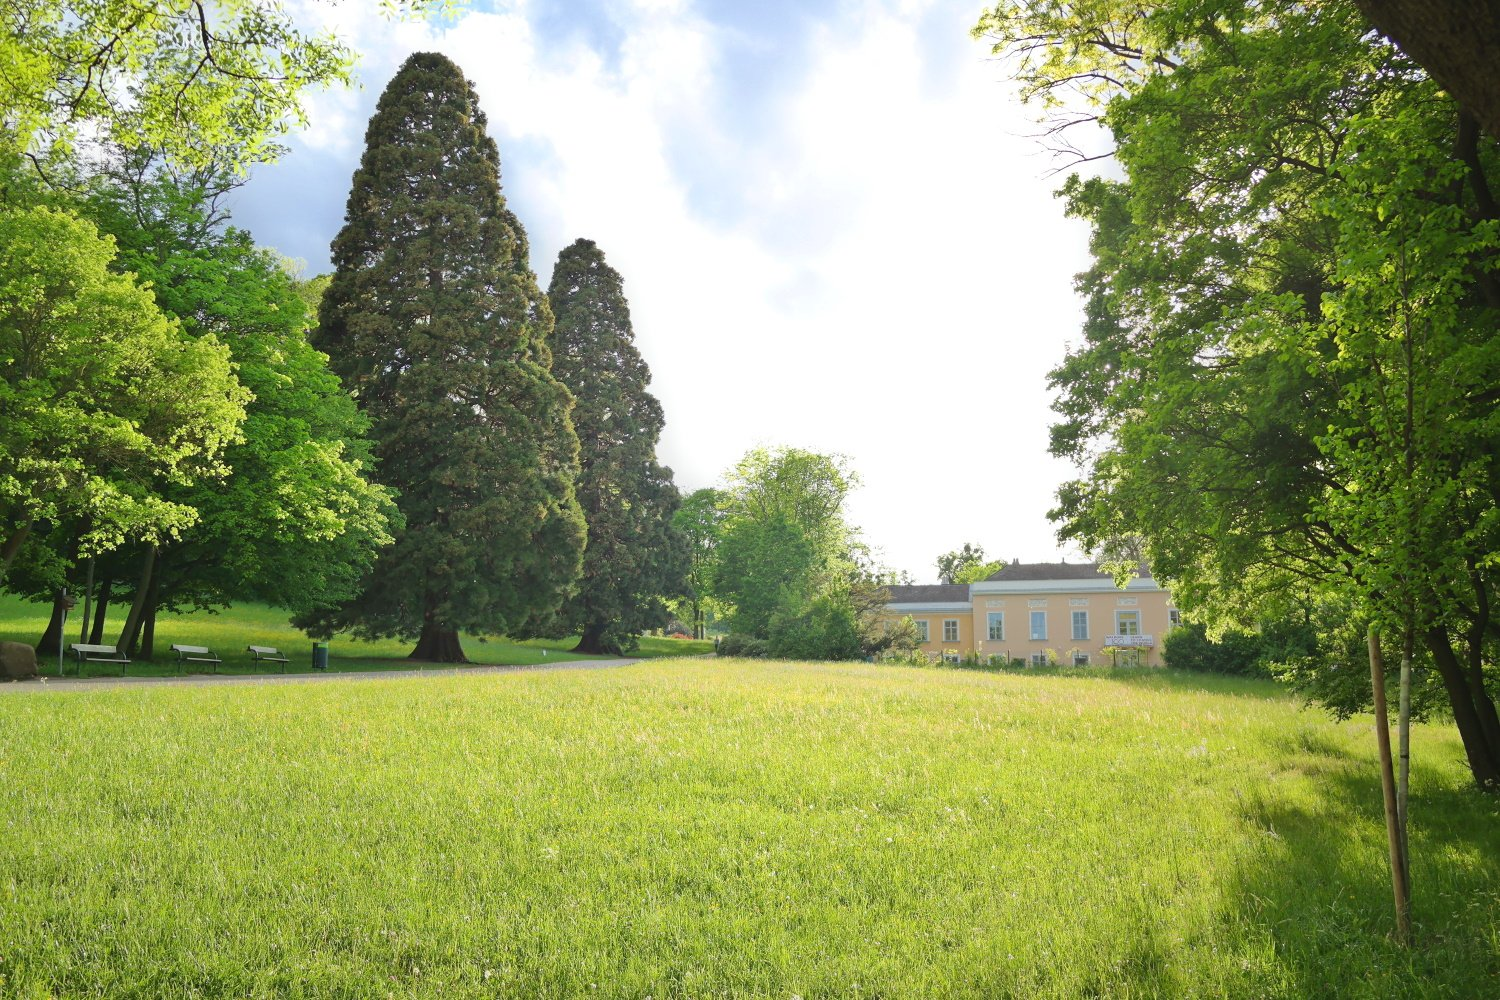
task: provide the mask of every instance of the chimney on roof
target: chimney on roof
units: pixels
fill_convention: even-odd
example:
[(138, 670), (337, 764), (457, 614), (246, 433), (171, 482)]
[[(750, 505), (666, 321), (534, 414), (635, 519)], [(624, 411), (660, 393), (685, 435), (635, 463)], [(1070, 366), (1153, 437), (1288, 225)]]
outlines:
[(1013, 565), (1017, 565), (1020, 563), (1019, 562), (1018, 558), (1014, 558), (1013, 561)]

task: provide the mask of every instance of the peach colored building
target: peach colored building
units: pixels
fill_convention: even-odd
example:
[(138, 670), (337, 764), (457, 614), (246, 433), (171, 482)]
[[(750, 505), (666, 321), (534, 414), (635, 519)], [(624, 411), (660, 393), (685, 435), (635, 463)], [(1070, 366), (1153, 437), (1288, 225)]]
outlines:
[(1168, 593), (1144, 569), (1122, 589), (1094, 564), (1044, 563), (1023, 565), (1017, 562), (1006, 566), (980, 582), (955, 585), (891, 586), (886, 619), (893, 622), (910, 616), (924, 640), (919, 648), (933, 656), (961, 657), (972, 653), (984, 658), (1022, 659), (1029, 664), (1097, 665), (1161, 664), (1161, 639), (1180, 619)]

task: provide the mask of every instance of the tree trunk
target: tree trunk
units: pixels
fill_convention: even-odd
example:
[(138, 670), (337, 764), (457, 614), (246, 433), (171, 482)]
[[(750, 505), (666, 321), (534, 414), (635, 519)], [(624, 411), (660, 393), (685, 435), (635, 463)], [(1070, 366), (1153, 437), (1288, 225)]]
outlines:
[(96, 558), (90, 555), (88, 563), (87, 575), (84, 592), (83, 609), (81, 617), (79, 636), (79, 643), (87, 643), (93, 601)]
[(138, 637), (144, 618), (144, 610), (150, 594), (157, 550), (156, 545), (149, 545), (143, 560), (142, 570), (135, 597), (118, 641), (115, 645), (124, 656), (133, 658)]
[(138, 645), (139, 654), (140, 658), (148, 660), (154, 659), (154, 641), (159, 589), (160, 572), (158, 568), (153, 574), (144, 612), (144, 620), (141, 639)]
[(1409, 840), (1408, 835), (1408, 801), (1410, 766), (1410, 739), (1412, 667), (1415, 639), (1409, 616), (1403, 635), (1403, 646), (1401, 663), (1397, 730), (1398, 734), (1398, 761), (1396, 801), (1402, 856), (1404, 860), (1403, 873), (1406, 880), (1405, 893), (1408, 903), (1411, 897)]
[(1500, 745), (1489, 740), (1482, 720), (1479, 705), (1483, 703), (1491, 715), (1495, 711), (1493, 703), (1482, 686), (1475, 692), (1453, 649), (1446, 629), (1435, 627), (1425, 632), (1425, 639), (1447, 692), (1472, 775), (1482, 790), (1500, 794)]
[(51, 616), (42, 636), (36, 646), (36, 650), (39, 660), (44, 657), (55, 659), (61, 650), (63, 642), (64, 607), (60, 592), (54, 596)]
[(1500, 46), (1500, 13), (1494, 4), (1473, 0), (1356, 0), (1356, 4), (1369, 18), (1375, 27), (1425, 68), (1463, 107), (1470, 111), (1492, 137), (1500, 138), (1500, 80), (1494, 72), (1494, 54)]
[(583, 629), (578, 643), (572, 651), (597, 655), (617, 654), (618, 650), (609, 649), (603, 639), (608, 628), (608, 623), (589, 623)]
[(0, 547), (0, 582), (3, 582), (15, 557), (30, 531), (32, 523), (30, 519), (19, 526), (8, 536)]
[(1468, 663), (1467, 680), (1481, 728), (1490, 747), (1500, 762), (1500, 717), (1485, 685), (1483, 670), (1483, 634), (1472, 637), (1467, 659)]
[(409, 656), (410, 659), (437, 663), (470, 663), (463, 651), (457, 630), (445, 627), (429, 617), (424, 623), (416, 647)]
[(89, 635), (86, 642), (92, 644), (102, 644), (106, 619), (106, 614), (112, 594), (112, 580), (107, 578), (100, 584), (98, 596), (95, 602), (94, 615)]

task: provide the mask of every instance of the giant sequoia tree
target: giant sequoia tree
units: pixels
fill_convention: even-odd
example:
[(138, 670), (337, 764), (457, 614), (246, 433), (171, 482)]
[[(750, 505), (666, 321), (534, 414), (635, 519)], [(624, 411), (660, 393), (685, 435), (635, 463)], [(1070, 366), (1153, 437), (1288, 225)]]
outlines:
[(333, 367), (371, 420), (380, 479), (397, 490), (405, 527), (368, 575), (361, 596), (309, 622), (319, 633), (350, 626), (362, 635), (417, 638), (413, 658), (447, 662), (463, 661), (458, 630), (500, 631), (558, 608), (573, 588), (584, 544), (584, 525), (574, 493), (579, 458), (567, 391), (550, 372), (551, 313), (529, 269), (526, 235), (500, 195), (498, 153), (472, 89), (457, 66), (440, 54), (421, 53), (411, 56), (384, 91), (367, 130), (365, 154), (354, 176), (345, 225), (333, 243), (334, 276), (321, 303), (315, 344), (330, 355)]
[(582, 634), (577, 649), (589, 653), (622, 652), (633, 645), (639, 631), (664, 624), (667, 614), (662, 598), (682, 591), (686, 569), (686, 550), (671, 521), (680, 499), (669, 470), (657, 463), (655, 450), (665, 420), (659, 403), (646, 389), (651, 373), (636, 347), (622, 281), (594, 242), (581, 238), (561, 252), (547, 293), (556, 319), (552, 340), (553, 372), (575, 395), (574, 423), (580, 442), (579, 500), (588, 524), (588, 542), (579, 590), (554, 621), (554, 626)]

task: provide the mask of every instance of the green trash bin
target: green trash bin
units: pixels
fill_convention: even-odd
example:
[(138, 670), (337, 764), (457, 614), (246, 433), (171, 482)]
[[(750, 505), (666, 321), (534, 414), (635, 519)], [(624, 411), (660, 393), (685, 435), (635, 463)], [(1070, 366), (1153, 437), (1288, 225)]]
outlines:
[(314, 670), (320, 670), (327, 671), (329, 663), (329, 644), (326, 642), (320, 642), (314, 641), (312, 649), (312, 666)]

